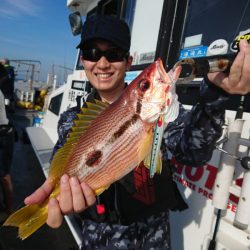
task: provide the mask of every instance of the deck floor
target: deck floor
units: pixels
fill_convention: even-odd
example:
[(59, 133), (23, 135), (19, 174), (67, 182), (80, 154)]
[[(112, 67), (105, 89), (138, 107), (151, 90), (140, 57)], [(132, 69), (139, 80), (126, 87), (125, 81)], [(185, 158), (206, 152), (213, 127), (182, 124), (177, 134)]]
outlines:
[[(14, 204), (15, 208), (22, 206), (24, 198), (31, 193), (44, 182), (45, 178), (34, 152), (24, 132), (26, 127), (32, 125), (32, 123), (34, 112), (18, 109), (12, 116), (12, 120), (18, 134), (18, 140), (15, 144), (14, 155), (11, 172), (14, 189)], [(58, 229), (52, 229), (45, 225), (27, 239), (23, 241), (17, 238), (17, 229), (12, 227), (0, 227), (0, 250), (45, 250), (43, 249), (52, 250), (71, 250), (78, 249), (77, 245), (65, 221), (64, 224)]]

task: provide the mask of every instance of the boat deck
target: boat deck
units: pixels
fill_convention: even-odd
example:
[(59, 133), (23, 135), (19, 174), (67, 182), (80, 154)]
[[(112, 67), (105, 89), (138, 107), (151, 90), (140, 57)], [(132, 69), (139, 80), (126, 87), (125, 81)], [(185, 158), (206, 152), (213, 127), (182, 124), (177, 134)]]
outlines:
[[(31, 193), (44, 182), (45, 178), (39, 163), (29, 141), (24, 128), (32, 125), (33, 117), (35, 112), (22, 109), (17, 109), (11, 118), (13, 123), (17, 131), (18, 136), (18, 140), (15, 144), (13, 162), (11, 172), (14, 190), (14, 208), (22, 207), (24, 198)], [(52, 250), (70, 250), (79, 249), (65, 221), (64, 224), (58, 229), (51, 229), (46, 225), (42, 226), (39, 230), (23, 241), (17, 238), (17, 229), (12, 227), (0, 227), (0, 250), (45, 250), (43, 249)]]

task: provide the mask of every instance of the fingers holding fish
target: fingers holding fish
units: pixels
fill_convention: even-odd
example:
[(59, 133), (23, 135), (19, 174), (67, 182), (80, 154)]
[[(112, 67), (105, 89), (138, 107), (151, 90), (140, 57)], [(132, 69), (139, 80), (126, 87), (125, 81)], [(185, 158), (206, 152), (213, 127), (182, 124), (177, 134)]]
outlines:
[(60, 189), (59, 204), (61, 211), (64, 214), (68, 214), (74, 212), (73, 205), (71, 187), (69, 179), (69, 176), (65, 174), (65, 175), (62, 176), (60, 182)]
[(56, 198), (52, 198), (49, 200), (48, 207), (48, 215), (46, 223), (52, 228), (59, 228), (63, 221), (63, 215), (62, 215), (58, 200)]
[(96, 200), (94, 192), (90, 188), (86, 183), (80, 183), (78, 179), (74, 177), (69, 178), (68, 175), (63, 175), (61, 179), (60, 190), (60, 194), (58, 199), (54, 198), (50, 198), (48, 205), (48, 217), (46, 222), (50, 227), (55, 228), (59, 228), (63, 221), (63, 216), (72, 213), (76, 212), (77, 213), (81, 212), (90, 206), (94, 204)]
[(94, 192), (90, 188), (86, 183), (80, 183), (78, 179), (74, 177), (69, 178), (67, 175), (63, 175), (61, 179), (60, 192), (59, 200), (59, 204), (61, 211), (62, 214), (69, 214), (75, 212), (79, 213), (86, 209), (88, 207), (94, 204), (96, 200)]
[(44, 184), (40, 187), (34, 192), (29, 196), (25, 198), (24, 202), (26, 205), (39, 204), (43, 202), (51, 193), (53, 188), (53, 186), (49, 180), (48, 179), (43, 183)]
[(96, 201), (96, 196), (93, 190), (84, 182), (82, 182), (81, 185), (82, 191), (84, 195), (86, 204), (88, 207), (93, 205)]
[(96, 202), (96, 197), (92, 189), (84, 182), (80, 183), (78, 179), (76, 177), (72, 177), (70, 180), (70, 183), (72, 198), (73, 211), (77, 213), (79, 213), (86, 209), (87, 208), (92, 205)]
[(72, 203), (74, 212), (78, 213), (83, 211), (87, 206), (87, 202), (85, 200), (84, 194), (80, 184), (77, 178), (76, 177), (72, 177), (70, 180), (71, 189), (72, 195)]

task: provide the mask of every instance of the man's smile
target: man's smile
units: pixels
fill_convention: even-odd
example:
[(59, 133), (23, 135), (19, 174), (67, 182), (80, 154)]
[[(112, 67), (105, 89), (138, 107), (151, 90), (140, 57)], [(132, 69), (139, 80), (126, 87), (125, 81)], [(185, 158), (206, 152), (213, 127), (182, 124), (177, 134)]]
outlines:
[(106, 80), (111, 78), (113, 74), (114, 73), (95, 73), (95, 76), (100, 80)]

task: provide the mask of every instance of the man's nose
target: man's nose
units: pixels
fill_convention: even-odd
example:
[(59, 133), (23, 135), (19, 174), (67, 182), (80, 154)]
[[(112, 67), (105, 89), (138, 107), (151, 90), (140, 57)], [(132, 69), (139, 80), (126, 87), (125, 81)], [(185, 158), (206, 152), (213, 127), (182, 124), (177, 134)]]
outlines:
[(98, 67), (103, 67), (101, 68), (107, 67), (111, 64), (110, 63), (105, 56), (102, 56), (98, 61), (97, 63)]

